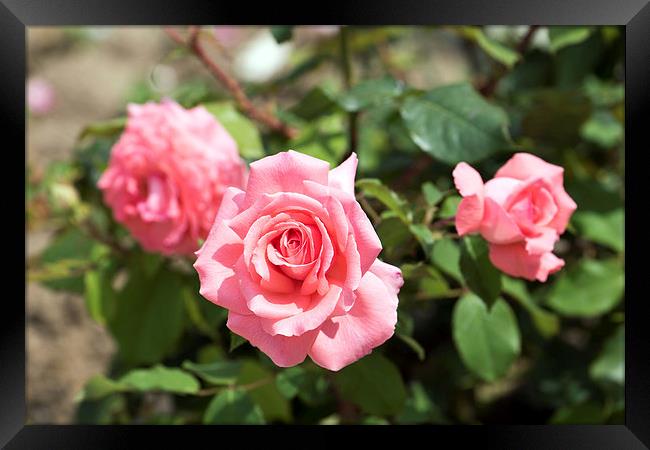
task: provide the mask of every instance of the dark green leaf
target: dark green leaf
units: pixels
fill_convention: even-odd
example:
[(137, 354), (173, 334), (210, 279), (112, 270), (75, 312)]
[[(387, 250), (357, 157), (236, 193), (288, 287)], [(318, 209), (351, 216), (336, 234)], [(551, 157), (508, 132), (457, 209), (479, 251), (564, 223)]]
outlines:
[(415, 381), (411, 385), (410, 394), (406, 401), (404, 409), (396, 419), (398, 424), (421, 424), (425, 423), (436, 424), (446, 424), (450, 422), (445, 418), (437, 405), (433, 402), (420, 382)]
[(534, 324), (543, 337), (548, 338), (556, 335), (559, 330), (560, 324), (558, 317), (554, 314), (541, 308), (533, 299), (530, 295), (524, 281), (516, 279), (506, 276), (502, 276), (503, 291), (519, 302), (527, 311), (530, 314)]
[[(46, 267), (65, 260), (75, 260), (81, 263), (90, 262), (90, 254), (96, 243), (84, 234), (78, 228), (73, 228), (56, 237), (40, 256), (39, 261), (39, 266)], [(44, 285), (51, 289), (68, 291), (82, 294), (84, 291), (84, 282), (83, 275), (73, 275), (43, 282)]]
[(380, 79), (364, 81), (356, 85), (338, 99), (339, 105), (347, 111), (352, 112), (390, 102), (396, 97), (400, 96), (403, 92), (404, 88), (403, 83), (391, 78)]
[(146, 277), (139, 269), (131, 267), (127, 284), (116, 297), (114, 318), (108, 324), (119, 346), (120, 357), (129, 364), (148, 364), (158, 362), (173, 351), (181, 335), (184, 323), (183, 283), (173, 272), (161, 270), (153, 277)]
[(458, 206), (463, 198), (457, 195), (453, 195), (446, 198), (443, 202), (438, 213), (438, 217), (445, 219), (451, 218), (455, 216), (457, 211)]
[(237, 361), (222, 360), (204, 364), (199, 364), (189, 361), (184, 361), (182, 365), (183, 368), (193, 373), (208, 383), (216, 385), (231, 385), (235, 383), (240, 372), (241, 368), (241, 363)]
[(601, 423), (605, 420), (603, 407), (593, 401), (588, 401), (575, 405), (567, 405), (557, 410), (553, 415), (549, 421), (550, 424), (597, 424)]
[(260, 407), (266, 420), (271, 421), (278, 420), (287, 422), (291, 421), (292, 415), (290, 405), (286, 398), (282, 395), (276, 386), (273, 373), (258, 363), (253, 361), (246, 361), (242, 367), (237, 382), (238, 385), (250, 385), (257, 384), (249, 389), (248, 392), (253, 401)]
[(322, 87), (315, 87), (307, 93), (307, 95), (298, 103), (289, 110), (293, 114), (305, 120), (314, 120), (331, 111), (333, 106), (336, 104), (331, 95), (325, 91)]
[(209, 404), (204, 414), (203, 419), (203, 424), (238, 424), (259, 425), (265, 423), (264, 417), (259, 406), (255, 404), (248, 394), (242, 390), (227, 389), (214, 397)]
[(592, 379), (603, 382), (616, 383), (614, 384), (623, 385), (625, 380), (625, 329), (623, 325), (620, 325), (613, 335), (607, 340), (600, 354), (592, 363), (589, 368), (589, 372)]
[(434, 206), (443, 198), (443, 194), (433, 183), (429, 182), (422, 183), (422, 190), (424, 197), (426, 201), (429, 206)]
[(176, 368), (169, 368), (159, 365), (146, 369), (140, 369), (132, 370), (121, 378), (117, 383), (129, 390), (144, 392), (149, 391), (163, 391), (178, 394), (192, 394), (197, 392), (200, 386), (195, 377), (188, 373)]
[(293, 35), (293, 26), (270, 26), (271, 32), (277, 43), (282, 43), (291, 40)]
[(231, 352), (240, 346), (248, 341), (244, 338), (234, 333), (230, 332), (230, 339), (229, 352)]
[(607, 213), (599, 213), (587, 211), (577, 211), (572, 218), (572, 222), (576, 227), (580, 235), (585, 238), (592, 241), (609, 247), (619, 252), (624, 250), (624, 213), (623, 209), (618, 209)]
[(575, 266), (562, 273), (552, 288), (548, 298), (548, 305), (561, 314), (567, 316), (593, 317), (606, 313), (616, 306), (622, 298), (624, 289), (624, 274), (620, 262), (616, 260), (597, 261), (593, 260), (582, 260)]
[(400, 373), (394, 364), (382, 355), (375, 352), (348, 366), (336, 373), (334, 381), (344, 398), (358, 405), (364, 411), (370, 414), (381, 415), (390, 415), (397, 414), (403, 407), (406, 396), (405, 388)]
[(480, 236), (468, 236), (463, 239), (461, 247), (460, 263), (460, 269), (469, 288), (478, 295), (489, 305), (499, 296), (501, 289), (501, 272), (492, 265), (489, 258), (489, 249), (487, 244)]
[(555, 52), (564, 47), (580, 43), (586, 40), (591, 34), (593, 30), (589, 27), (561, 26), (553, 26), (549, 28), (550, 49)]
[(439, 160), (452, 165), (462, 161), (470, 163), (478, 161), (508, 147), (508, 117), (502, 109), (487, 102), (468, 84), (460, 84), (437, 88), (420, 97), (409, 97), (404, 103), (401, 109), (401, 114), (413, 140), (420, 148)]
[(459, 282), (463, 282), (463, 277), (460, 268), (460, 250), (457, 244), (451, 239), (446, 238), (439, 240), (434, 244), (431, 257), (433, 264)]
[(504, 375), (514, 360), (520, 354), (520, 334), (515, 315), (507, 303), (500, 299), (495, 302), (489, 312), (484, 302), (477, 295), (469, 294), (462, 297), (455, 306), (452, 317), (453, 339), (465, 365), (480, 377), (487, 381), (493, 381)]

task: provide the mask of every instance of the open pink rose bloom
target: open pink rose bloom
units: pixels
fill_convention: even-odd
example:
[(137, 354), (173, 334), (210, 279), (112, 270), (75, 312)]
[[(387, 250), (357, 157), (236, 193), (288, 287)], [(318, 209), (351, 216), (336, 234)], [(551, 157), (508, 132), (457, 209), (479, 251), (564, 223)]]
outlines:
[(234, 187), (228, 188), (207, 240), (199, 251), (195, 266), (200, 278), (200, 293), (210, 301), (229, 310), (227, 325), (230, 330), (243, 337), (270, 357), (278, 366), (287, 367), (301, 363), (308, 355), (319, 365), (331, 370), (338, 370), (366, 355), (393, 335), (397, 317), (398, 293), (403, 281), (400, 270), (377, 259), (382, 247), (374, 228), (354, 197), (354, 182), (357, 164), (356, 154), (331, 171), (327, 162), (289, 150), (252, 163), (246, 192)]
[(499, 170), (493, 179), (484, 184), (479, 173), (466, 163), (460, 162), (453, 172), (455, 186), (463, 197), (457, 211), (456, 224), (458, 234), (480, 233), (489, 243), (489, 256), (492, 263), (506, 274), (531, 280), (546, 281), (549, 274), (556, 272), (564, 266), (564, 261), (553, 254), (554, 245), (565, 230), (577, 205), (565, 191), (563, 185), (563, 168), (546, 162), (531, 154), (517, 153)]
[(109, 165), (97, 184), (103, 192), (105, 202), (112, 208), (115, 219), (129, 229), (145, 250), (168, 254), (191, 254), (199, 248), (199, 240), (207, 236), (226, 189), (230, 186), (244, 187), (247, 167), (239, 155), (236, 143), (230, 135), (205, 108), (200, 106), (187, 110), (171, 100), (159, 103), (129, 104), (126, 129), (112, 149)]

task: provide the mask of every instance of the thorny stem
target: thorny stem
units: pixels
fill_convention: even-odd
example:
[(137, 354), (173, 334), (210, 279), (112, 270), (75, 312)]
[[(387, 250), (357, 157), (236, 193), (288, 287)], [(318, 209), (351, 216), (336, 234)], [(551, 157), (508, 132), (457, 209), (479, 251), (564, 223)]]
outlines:
[(180, 45), (190, 50), (203, 64), (210, 72), (230, 93), (244, 114), (253, 120), (264, 125), (273, 130), (280, 133), (290, 140), (297, 135), (297, 130), (289, 126), (273, 115), (268, 112), (257, 108), (246, 95), (238, 82), (209, 57), (202, 45), (199, 38), (200, 34), (198, 27), (191, 27), (189, 40), (186, 42), (177, 31), (171, 28), (165, 28), (166, 33), (176, 42)]

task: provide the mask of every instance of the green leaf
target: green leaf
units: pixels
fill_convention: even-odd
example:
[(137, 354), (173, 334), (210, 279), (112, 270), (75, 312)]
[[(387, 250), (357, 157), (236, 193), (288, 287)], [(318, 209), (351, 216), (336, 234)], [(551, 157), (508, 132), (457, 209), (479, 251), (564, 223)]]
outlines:
[(246, 340), (246, 339), (234, 333), (230, 332), (230, 339), (229, 352), (233, 351), (243, 344), (249, 341)]
[(422, 183), (422, 190), (426, 203), (430, 206), (434, 206), (443, 198), (443, 194), (433, 183), (429, 182)]
[(534, 325), (543, 337), (548, 338), (556, 335), (559, 330), (560, 325), (559, 318), (554, 314), (539, 307), (530, 295), (524, 281), (502, 275), (503, 291), (519, 302), (531, 316)]
[(624, 287), (624, 274), (623, 269), (619, 261), (613, 259), (604, 261), (590, 260), (582, 260), (575, 266), (562, 273), (551, 290), (548, 297), (548, 305), (559, 313), (566, 316), (587, 317), (593, 317), (606, 313), (616, 306), (623, 297)]
[(468, 236), (463, 238), (459, 265), (464, 278), (469, 288), (483, 299), (487, 304), (491, 304), (499, 296), (501, 289), (501, 272), (492, 265), (489, 258), (489, 249), (487, 244), (480, 236)]
[(572, 221), (581, 236), (596, 243), (604, 245), (620, 252), (624, 250), (624, 211), (622, 208), (606, 213), (601, 213), (586, 211), (578, 211), (572, 216)]
[(428, 258), (432, 247), (435, 241), (434, 237), (430, 229), (426, 225), (422, 224), (409, 224), (409, 229), (413, 235), (418, 241), (423, 249), (427, 258)]
[(624, 385), (625, 377), (625, 329), (623, 325), (620, 325), (611, 337), (606, 341), (602, 350), (598, 357), (592, 363), (589, 368), (589, 372), (592, 379), (602, 382)]
[(444, 416), (437, 405), (433, 402), (420, 382), (415, 381), (411, 385), (411, 394), (407, 399), (404, 409), (396, 419), (397, 423), (402, 424), (421, 424), (425, 423), (436, 424), (448, 424), (449, 422)]
[(97, 269), (87, 271), (84, 276), (85, 291), (84, 296), (86, 307), (92, 319), (101, 325), (105, 325), (113, 312), (115, 304), (115, 293), (112, 284), (112, 278), (110, 273), (105, 270)]
[(190, 371), (208, 383), (215, 385), (231, 385), (235, 383), (240, 372), (242, 364), (238, 361), (232, 361), (224, 360), (203, 364), (199, 364), (189, 361), (184, 361), (182, 365), (183, 369)]
[(184, 315), (183, 284), (176, 274), (162, 269), (153, 277), (146, 277), (139, 268), (131, 266), (127, 283), (121, 292), (116, 296), (115, 313), (109, 326), (118, 344), (120, 357), (128, 364), (150, 364), (160, 361), (173, 351), (182, 333), (185, 321)]
[(297, 396), (300, 400), (308, 405), (313, 406), (321, 404), (329, 398), (328, 389), (329, 385), (328, 381), (319, 370), (309, 370), (299, 366), (284, 369), (276, 376), (276, 386), (281, 394), (287, 399), (291, 399)]
[(339, 105), (345, 110), (349, 112), (354, 112), (371, 107), (373, 107), (390, 102), (403, 93), (404, 87), (402, 83), (392, 78), (382, 78), (384, 79), (367, 80), (356, 85), (347, 92), (341, 95), (338, 100)]
[(92, 123), (83, 128), (79, 136), (79, 140), (89, 137), (111, 137), (119, 134), (123, 131), (127, 121), (126, 116), (113, 119)]
[(254, 361), (245, 361), (242, 367), (237, 382), (238, 385), (248, 385), (257, 384), (257, 386), (249, 389), (248, 393), (252, 399), (261, 409), (266, 420), (271, 421), (277, 420), (290, 422), (292, 417), (291, 409), (288, 401), (280, 392), (276, 386), (273, 372)]
[(509, 147), (507, 130), (508, 124), (508, 117), (502, 109), (487, 102), (467, 83), (436, 88), (420, 97), (408, 97), (401, 108), (401, 115), (413, 141), (424, 151), (439, 160), (452, 165), (462, 161), (469, 163), (478, 161)]
[(460, 269), (460, 250), (455, 242), (452, 239), (444, 238), (434, 244), (431, 256), (431, 260), (433, 264), (445, 273), (453, 278), (457, 281), (462, 282), (463, 280), (463, 276)]
[(621, 104), (624, 100), (625, 92), (624, 85), (619, 82), (615, 82), (603, 81), (592, 75), (585, 79), (583, 86), (585, 93), (595, 107), (609, 107)]
[(75, 399), (76, 401), (97, 400), (107, 396), (116, 392), (120, 392), (128, 390), (124, 386), (117, 381), (109, 379), (102, 375), (96, 375), (87, 381), (84, 387)]
[(248, 394), (244, 391), (239, 389), (227, 389), (214, 397), (209, 404), (203, 416), (203, 424), (241, 424), (256, 425), (265, 424), (264, 416), (259, 406), (255, 404)]
[(586, 140), (595, 144), (605, 149), (609, 149), (614, 147), (622, 142), (624, 134), (623, 126), (608, 110), (599, 110), (594, 112), (590, 118), (581, 125), (580, 132), (581, 136)]
[(136, 392), (163, 391), (175, 394), (193, 394), (199, 391), (200, 385), (194, 376), (176, 368), (169, 368), (159, 365), (146, 369), (138, 369), (130, 371), (118, 380), (111, 380), (102, 375), (95, 376), (88, 381), (82, 391), (78, 396), (76, 400), (96, 400), (117, 392)]
[(555, 412), (549, 421), (550, 424), (597, 424), (602, 423), (605, 419), (605, 415), (603, 407), (594, 401), (588, 401), (575, 405), (570, 405), (564, 406)]
[(500, 299), (495, 302), (489, 312), (484, 302), (477, 295), (469, 294), (462, 297), (455, 306), (452, 317), (453, 338), (456, 346), (465, 365), (473, 372), (487, 381), (493, 381), (503, 376), (520, 352), (520, 334), (515, 315), (507, 303)]
[(277, 43), (281, 44), (282, 43), (291, 40), (293, 36), (293, 26), (271, 26), (270, 29), (271, 33), (275, 39)]
[(375, 198), (383, 203), (387, 208), (395, 213), (400, 219), (406, 223), (410, 223), (412, 219), (412, 215), (407, 203), (403, 198), (386, 186), (378, 179), (361, 179), (356, 182), (356, 187), (361, 190), (363, 194), (369, 197)]
[(203, 105), (221, 124), (233, 138), (237, 144), (240, 153), (244, 158), (255, 159), (265, 156), (264, 150), (258, 129), (249, 119), (239, 113), (235, 108), (231, 102), (219, 102), (215, 103), (207, 103)]
[(586, 40), (592, 33), (593, 29), (589, 27), (561, 26), (554, 26), (549, 27), (550, 51), (556, 52), (562, 48), (572, 45), (578, 44)]
[(399, 413), (404, 405), (406, 397), (406, 391), (400, 374), (396, 366), (389, 360), (381, 354), (374, 352), (360, 360), (342, 369), (335, 374), (334, 382), (344, 398), (356, 404), (366, 413), (377, 415), (393, 415)]
[(462, 197), (457, 195), (453, 195), (446, 198), (445, 199), (442, 204), (439, 211), (438, 216), (443, 219), (448, 219), (454, 217), (456, 214), (458, 206), (462, 200)]
[(153, 368), (133, 370), (121, 377), (118, 383), (126, 389), (143, 392), (152, 391), (163, 391), (178, 394), (193, 394), (199, 391), (200, 386), (195, 377), (188, 373), (176, 368), (169, 368), (159, 365), (152, 367)]
[(519, 53), (515, 50), (502, 44), (499, 42), (486, 36), (481, 28), (477, 27), (460, 27), (461, 33), (466, 37), (472, 40), (478, 44), (480, 48), (484, 51), (491, 57), (511, 69), (515, 63), (517, 63), (520, 57)]
[(332, 110), (333, 106), (336, 104), (332, 97), (332, 95), (319, 86), (309, 91), (304, 98), (290, 109), (289, 112), (302, 119), (307, 121), (316, 119)]
[[(62, 261), (73, 260), (83, 263), (89, 263), (91, 251), (97, 243), (84, 234), (77, 228), (73, 228), (57, 236), (39, 257), (39, 266), (46, 268)], [(68, 291), (81, 294), (85, 290), (83, 275), (74, 275), (72, 276), (64, 276), (49, 280), (42, 283), (50, 289)]]

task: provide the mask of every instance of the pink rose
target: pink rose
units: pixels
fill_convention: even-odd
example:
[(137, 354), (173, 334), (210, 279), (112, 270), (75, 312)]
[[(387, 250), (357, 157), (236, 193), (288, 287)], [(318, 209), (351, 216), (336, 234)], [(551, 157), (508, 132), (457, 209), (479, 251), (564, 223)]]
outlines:
[(357, 161), (356, 154), (333, 170), (323, 161), (291, 150), (252, 163), (246, 193), (234, 187), (228, 190), (209, 236), (200, 250), (195, 264), (201, 283), (200, 293), (210, 301), (229, 310), (227, 325), (231, 331), (242, 336), (269, 356), (278, 366), (287, 367), (301, 363), (307, 355), (319, 365), (330, 370), (338, 370), (366, 355), (393, 335), (397, 317), (398, 293), (403, 281), (400, 270), (377, 259), (382, 247), (374, 228), (354, 197), (354, 183)]
[(104, 195), (104, 201), (112, 208), (115, 219), (126, 227), (147, 251), (154, 251), (166, 254), (189, 254), (199, 248), (199, 240), (207, 236), (226, 189), (230, 186), (244, 187), (247, 167), (239, 155), (235, 141), (208, 111), (200, 106), (187, 110), (170, 100), (159, 103), (129, 104), (126, 129), (112, 149), (110, 161), (98, 184)]
[(489, 257), (493, 264), (502, 271), (513, 276), (544, 282), (550, 274), (560, 270), (565, 262), (552, 253), (556, 241), (565, 230), (576, 205), (563, 188), (563, 168), (546, 162), (531, 154), (517, 153), (498, 171), (493, 179), (484, 184), (478, 172), (466, 163), (459, 163), (453, 172), (456, 187), (463, 197), (456, 214), (456, 227), (459, 235), (478, 232), (488, 241), (490, 250)]
[(54, 109), (56, 102), (56, 95), (54, 89), (48, 80), (36, 77), (28, 79), (27, 88), (27, 103), (30, 112), (36, 115), (46, 115)]

